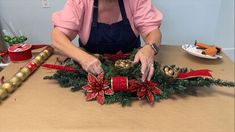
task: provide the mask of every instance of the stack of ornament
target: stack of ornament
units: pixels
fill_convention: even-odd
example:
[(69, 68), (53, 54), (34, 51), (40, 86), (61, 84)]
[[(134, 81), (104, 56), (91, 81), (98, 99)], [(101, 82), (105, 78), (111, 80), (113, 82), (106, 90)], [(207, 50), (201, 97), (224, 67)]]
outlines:
[(48, 59), (51, 54), (52, 56), (53, 50), (53, 48), (48, 46), (33, 59), (27, 64), (23, 67), (10, 79), (4, 83), (0, 86), (0, 101), (4, 99), (11, 93), (15, 91), (25, 80), (28, 77), (44, 62)]

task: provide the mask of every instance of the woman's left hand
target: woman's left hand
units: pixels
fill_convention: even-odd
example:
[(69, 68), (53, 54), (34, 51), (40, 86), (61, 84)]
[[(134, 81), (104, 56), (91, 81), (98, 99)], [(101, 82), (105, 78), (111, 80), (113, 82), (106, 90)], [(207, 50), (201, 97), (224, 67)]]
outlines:
[(147, 78), (148, 81), (150, 81), (154, 73), (154, 56), (155, 52), (154, 51), (151, 47), (151, 46), (146, 44), (144, 47), (139, 50), (135, 56), (135, 58), (133, 62), (133, 64), (137, 64), (140, 60), (141, 64), (142, 81), (144, 82)]

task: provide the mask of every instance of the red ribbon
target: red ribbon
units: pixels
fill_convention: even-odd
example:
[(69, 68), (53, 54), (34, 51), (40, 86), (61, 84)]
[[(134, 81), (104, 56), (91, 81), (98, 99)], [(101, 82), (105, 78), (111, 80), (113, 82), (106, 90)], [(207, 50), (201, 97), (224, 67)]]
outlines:
[(14, 45), (9, 47), (8, 50), (8, 54), (10, 58), (10, 59), (12, 62), (16, 62), (28, 60), (32, 58), (32, 50), (38, 49), (44, 47), (48, 45), (29, 44), (14, 44)]
[(78, 70), (70, 66), (64, 66), (49, 64), (43, 64), (42, 67), (49, 68), (49, 69), (53, 69), (63, 71), (74, 72), (78, 72)]
[(185, 79), (199, 77), (211, 77), (212, 79), (212, 76), (210, 72), (212, 71), (207, 69), (203, 69), (201, 70), (196, 70), (185, 73), (179, 73), (177, 77), (179, 79)]
[(128, 89), (128, 77), (118, 76), (114, 77), (112, 77), (111, 80), (111, 86), (114, 91), (127, 91)]

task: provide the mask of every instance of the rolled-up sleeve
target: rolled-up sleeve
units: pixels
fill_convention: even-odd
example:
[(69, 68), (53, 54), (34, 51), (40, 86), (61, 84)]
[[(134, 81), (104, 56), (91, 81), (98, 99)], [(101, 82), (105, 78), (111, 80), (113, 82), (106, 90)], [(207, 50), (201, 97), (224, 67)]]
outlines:
[(60, 11), (53, 14), (52, 16), (52, 20), (54, 27), (55, 27), (61, 31), (65, 34), (72, 40), (74, 39), (79, 32), (81, 25), (81, 19), (83, 16), (83, 7), (84, 7), (81, 1), (82, 0), (67, 0), (66, 5), (65, 3), (64, 9)]
[(152, 0), (138, 0), (138, 2), (137, 2), (133, 16), (134, 16), (134, 22), (135, 26), (142, 36), (145, 36), (155, 29), (160, 27), (163, 17), (162, 13), (156, 8), (154, 6), (151, 1)]

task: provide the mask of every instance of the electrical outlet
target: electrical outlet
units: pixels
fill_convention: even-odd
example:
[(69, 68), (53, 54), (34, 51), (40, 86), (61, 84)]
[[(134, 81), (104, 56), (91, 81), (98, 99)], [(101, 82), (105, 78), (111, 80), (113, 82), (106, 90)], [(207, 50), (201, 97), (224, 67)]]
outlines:
[(49, 0), (41, 0), (42, 4), (42, 7), (45, 8), (50, 8)]

